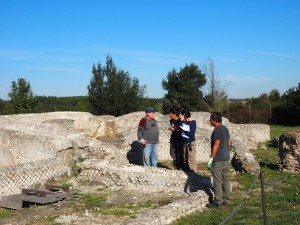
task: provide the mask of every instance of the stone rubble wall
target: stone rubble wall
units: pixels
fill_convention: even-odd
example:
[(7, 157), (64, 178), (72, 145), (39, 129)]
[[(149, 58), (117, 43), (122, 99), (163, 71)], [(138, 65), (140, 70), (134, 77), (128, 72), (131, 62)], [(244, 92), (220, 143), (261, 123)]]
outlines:
[[(87, 160), (95, 158), (99, 161), (104, 160), (117, 166), (117, 163), (129, 164), (128, 159), (128, 154), (131, 150), (133, 143), (138, 141), (136, 135), (138, 122), (146, 114), (143, 112), (137, 112), (118, 117), (108, 116), (93, 116), (92, 114), (83, 112), (53, 112), (51, 113), (24, 114), (0, 116), (0, 165), (1, 173), (7, 175), (1, 177), (1, 183), (9, 184), (10, 189), (2, 189), (2, 195), (21, 192), (17, 187), (31, 187), (37, 184), (36, 180), (31, 180), (32, 175), (36, 170), (36, 176), (40, 176), (41, 183), (55, 175), (62, 174), (70, 169), (66, 166), (61, 169), (57, 169), (62, 172), (52, 172), (54, 157), (59, 162), (65, 165), (82, 160)], [(269, 139), (269, 126), (257, 124), (251, 125), (241, 125), (231, 124), (224, 117), (224, 124), (229, 127), (233, 140), (236, 140), (250, 148), (254, 148), (257, 143)], [(197, 160), (200, 162), (207, 162), (210, 152), (210, 136), (213, 129), (209, 123), (209, 113), (201, 112), (194, 112), (191, 117), (197, 121), (196, 139), (197, 151)], [(168, 130), (169, 124), (169, 116), (155, 113), (160, 132), (159, 155), (159, 160), (171, 160), (169, 149), (169, 145), (170, 131)], [(49, 174), (41, 173), (41, 167), (40, 162), (43, 162), (44, 166), (49, 168)], [(16, 179), (20, 180), (20, 183), (11, 180), (10, 172), (14, 177), (14, 174), (19, 174)], [(169, 180), (168, 175), (164, 175), (159, 172), (156, 176), (162, 176), (164, 179)], [(107, 170), (113, 170), (114, 166), (106, 167)], [(183, 184), (180, 180), (180, 189)], [(15, 183), (15, 188), (10, 187)], [(110, 142), (105, 138), (111, 138)], [(146, 179), (147, 183), (152, 181)], [(236, 145), (237, 148), (243, 145)], [(118, 141), (118, 146), (114, 141)], [(29, 166), (32, 170), (27, 170)], [(26, 176), (31, 179), (26, 180)], [(20, 179), (21, 175), (25, 177)], [(107, 181), (108, 184), (113, 181)], [(243, 151), (243, 147), (239, 150)], [(170, 181), (172, 185), (176, 185)]]
[[(105, 136), (112, 137), (117, 137), (121, 136), (122, 142), (121, 148), (116, 153), (115, 157), (119, 160), (128, 161), (127, 156), (128, 151), (130, 151), (132, 143), (137, 140), (136, 134), (138, 121), (144, 116), (144, 112), (137, 112), (118, 117), (108, 116), (93, 116), (92, 114), (79, 112), (54, 112), (52, 113), (28, 114), (0, 116), (0, 122), (4, 122), (3, 131), (0, 135), (0, 146), (10, 151), (15, 158), (15, 164), (23, 163), (46, 158), (51, 157), (57, 152), (68, 148), (72, 148), (72, 141), (79, 141), (84, 142), (84, 138), (79, 138), (83, 135), (98, 139)], [(223, 122), (230, 130), (232, 139), (244, 144), (250, 148), (256, 148), (257, 143), (269, 140), (270, 134), (270, 129), (268, 125), (255, 124), (243, 125), (230, 124), (225, 117)], [(210, 136), (213, 129), (209, 123), (209, 118), (210, 114), (205, 112), (193, 112), (192, 117), (197, 121), (196, 140), (196, 157), (199, 162), (206, 162), (209, 157), (210, 151)], [(169, 124), (169, 116), (156, 113), (160, 133), (159, 154), (159, 160), (171, 160), (169, 147), (170, 131), (168, 130)], [(8, 135), (4, 132), (15, 132), (11, 137), (11, 141), (6, 141)], [(88, 140), (83, 143), (77, 145), (89, 146), (92, 140)], [(106, 148), (105, 150), (110, 154), (114, 154), (115, 149)], [(21, 155), (25, 151), (27, 155)], [(35, 154), (36, 158), (30, 157)], [(27, 154), (27, 152), (32, 152), (32, 154)]]
[(37, 186), (42, 186), (48, 181), (55, 178), (59, 177), (70, 172), (70, 168), (65, 164), (56, 160), (56, 158), (51, 158), (53, 159), (42, 160), (19, 165), (12, 167), (0, 169), (0, 199), (2, 195), (3, 196), (13, 194), (20, 193), (22, 188), (33, 188)]
[(122, 224), (131, 225), (157, 225), (170, 224), (183, 216), (186, 216), (197, 211), (203, 211), (212, 196), (211, 188), (212, 188), (212, 178), (193, 173), (185, 173), (182, 171), (174, 171), (160, 168), (133, 166), (135, 165), (112, 165), (108, 162), (104, 161), (99, 162), (95, 160), (82, 162), (80, 166), (81, 170), (78, 179), (80, 181), (98, 183), (109, 186), (132, 186), (147, 190), (166, 190), (183, 191), (188, 192), (184, 196), (169, 204), (153, 209), (148, 210), (136, 218), (130, 220)]
[[(229, 122), (226, 118), (223, 118), (223, 124), (229, 128), (231, 136), (231, 138), (236, 149), (240, 150), (240, 152), (247, 150), (250, 155), (249, 149), (255, 149), (258, 143), (266, 141), (270, 139), (270, 126), (262, 124), (233, 124)], [(209, 124), (210, 113), (202, 112), (192, 112), (192, 118), (196, 120), (197, 125), (196, 132), (196, 160), (199, 162), (207, 162), (210, 155), (211, 135), (214, 128)], [(169, 141), (171, 132), (168, 130), (169, 125), (169, 115), (163, 115), (165, 116), (160, 115), (158, 120), (158, 124), (160, 137), (158, 157), (161, 161), (168, 160), (172, 160), (170, 153), (170, 146)], [(136, 132), (137, 134), (137, 128), (136, 126), (123, 132), (122, 135), (122, 139), (123, 145), (120, 151), (123, 151), (122, 155), (125, 156), (127, 152), (131, 150), (136, 151), (132, 148), (132, 144), (137, 141)], [(137, 120), (136, 125), (138, 122), (138, 118)], [(238, 148), (243, 147), (240, 149)]]
[(232, 164), (236, 171), (249, 173), (252, 174), (259, 174), (260, 170), (260, 166), (258, 162), (256, 161), (254, 156), (250, 151), (249, 147), (246, 145), (236, 140), (234, 140), (232, 145), (235, 147), (232, 161)]
[(123, 225), (161, 225), (170, 224), (175, 221), (182, 217), (189, 215), (197, 211), (201, 212), (205, 209), (208, 202), (207, 194), (203, 191), (196, 191), (198, 192), (191, 193), (167, 205), (163, 206), (153, 209), (148, 210), (146, 213), (141, 214), (136, 218), (128, 221)]
[(245, 146), (246, 144), (249, 149), (254, 149), (256, 148), (258, 143), (264, 142), (270, 140), (270, 126), (265, 124), (235, 124), (229, 123), (228, 126), (225, 122), (224, 124), (229, 128), (231, 135), (231, 139), (234, 140), (239, 141), (239, 142), (244, 144)]
[[(210, 153), (210, 134), (206, 132), (204, 132), (208, 130), (202, 129), (196, 131), (196, 160), (199, 162), (204, 162), (208, 161)], [(158, 150), (158, 157), (159, 161), (163, 161), (172, 160), (172, 158), (170, 154), (170, 141), (169, 143), (170, 135), (170, 131), (167, 129), (163, 129), (159, 128), (160, 138)], [(139, 150), (132, 149), (132, 143), (137, 142), (136, 133), (136, 129), (132, 129), (126, 131), (122, 133), (122, 147), (119, 152), (122, 152), (122, 156), (127, 157), (127, 152), (132, 151), (137, 151)], [(139, 148), (138, 144), (135, 146)], [(142, 151), (141, 148), (140, 151)]]
[(295, 173), (299, 173), (300, 171), (300, 131), (291, 131), (281, 135), (279, 138), (279, 166), (281, 171)]
[(33, 162), (55, 157), (55, 148), (51, 142), (51, 139), (44, 136), (40, 136), (18, 132), (19, 131), (5, 130), (0, 128), (0, 152), (10, 152), (13, 156), (13, 160), (14, 162), (12, 166), (26, 163)]
[(207, 190), (211, 188), (211, 178), (194, 173), (185, 173), (185, 172), (176, 170), (176, 171), (159, 168), (151, 167), (145, 167), (130, 165), (113, 165), (106, 161), (88, 160), (80, 164), (81, 171), (79, 175), (78, 179), (82, 181), (87, 181), (99, 183), (109, 186), (139, 186), (149, 188), (163, 188), (174, 189), (183, 191), (194, 192), (198, 190)]

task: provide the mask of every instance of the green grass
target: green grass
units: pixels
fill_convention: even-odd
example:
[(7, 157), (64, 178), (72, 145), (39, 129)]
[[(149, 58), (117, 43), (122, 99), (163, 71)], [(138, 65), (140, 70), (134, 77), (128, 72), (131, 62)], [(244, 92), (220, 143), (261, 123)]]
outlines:
[(149, 200), (145, 202), (136, 203), (132, 204), (128, 204), (113, 206), (101, 210), (100, 209), (101, 213), (108, 215), (123, 216), (128, 216), (131, 218), (136, 218), (140, 210), (146, 208), (151, 208), (156, 204), (152, 201)]
[[(300, 224), (300, 174), (281, 173), (278, 169), (278, 149), (273, 147), (268, 141), (267, 144), (267, 149), (258, 148), (253, 153), (260, 164), (263, 173), (264, 181), (266, 206), (267, 210), (267, 223), (274, 225), (293, 225)], [(238, 182), (241, 187), (240, 190), (235, 191), (231, 194), (233, 198), (230, 206), (219, 209), (206, 210), (203, 212), (198, 212), (186, 217), (180, 219), (172, 224), (174, 225), (210, 225), (219, 224), (232, 213), (233, 210), (237, 209), (237, 211), (226, 223), (226, 225), (244, 225), (242, 224), (260, 225), (264, 223), (262, 206), (260, 181), (258, 177), (249, 174), (239, 173), (230, 180)], [(288, 131), (300, 129), (299, 127), (271, 126), (271, 139)], [(250, 190), (251, 186), (253, 188), (248, 196), (245, 194)]]
[(54, 216), (49, 216), (51, 217), (48, 217), (46, 222), (48, 223), (46, 224), (53, 225), (62, 225), (64, 224), (55, 222), (55, 219), (58, 217)]
[(0, 208), (0, 219), (5, 217), (14, 213), (14, 210), (4, 208)]
[(271, 125), (270, 136), (271, 140), (275, 137), (277, 137), (286, 132), (293, 130), (300, 130), (300, 126), (285, 126), (275, 125)]
[(90, 193), (91, 194), (85, 194), (81, 195), (81, 198), (84, 203), (85, 207), (88, 209), (93, 209), (98, 208), (104, 205), (107, 199), (107, 195), (94, 194)]

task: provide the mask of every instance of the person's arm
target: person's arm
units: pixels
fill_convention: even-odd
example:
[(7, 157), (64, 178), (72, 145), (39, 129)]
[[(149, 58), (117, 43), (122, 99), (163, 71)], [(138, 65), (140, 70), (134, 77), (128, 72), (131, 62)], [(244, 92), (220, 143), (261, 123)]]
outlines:
[(137, 132), (137, 136), (138, 140), (144, 139), (143, 138), (143, 131), (147, 121), (146, 118), (142, 118), (139, 123)]
[(220, 144), (219, 134), (219, 130), (215, 129), (213, 133), (213, 144), (212, 146), (210, 158), (208, 162), (208, 167), (211, 171), (212, 169), (212, 163), (214, 158), (218, 151)]
[(228, 139), (228, 145), (229, 153), (231, 150), (231, 143), (232, 145), (231, 139)]
[(213, 145), (213, 149), (212, 149), (210, 158), (214, 158), (219, 148), (220, 144), (220, 140), (215, 140)]
[(190, 125), (190, 131), (185, 131), (185, 133), (188, 137), (189, 136), (190, 139), (193, 139), (195, 136), (196, 126), (196, 122), (194, 120), (190, 123), (189, 127)]

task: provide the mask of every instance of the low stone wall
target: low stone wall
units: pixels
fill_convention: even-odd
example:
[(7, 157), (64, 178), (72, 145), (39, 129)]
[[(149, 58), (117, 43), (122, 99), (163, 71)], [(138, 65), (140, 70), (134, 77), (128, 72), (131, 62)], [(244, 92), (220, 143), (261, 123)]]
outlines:
[(97, 182), (109, 186), (138, 186), (150, 188), (162, 188), (175, 189), (183, 191), (192, 192), (199, 190), (209, 190), (212, 186), (210, 177), (203, 176), (199, 174), (193, 173), (186, 173), (182, 171), (174, 170), (169, 170), (160, 168), (150, 167), (145, 167), (130, 165), (113, 165), (105, 161), (89, 160), (85, 161), (79, 165), (81, 169), (78, 179), (84, 181)]
[(140, 215), (136, 218), (124, 223), (124, 225), (161, 225), (170, 224), (177, 220), (181, 217), (189, 215), (197, 211), (200, 212), (202, 211), (207, 207), (205, 206), (208, 202), (207, 194), (203, 191), (196, 191), (198, 192), (191, 193), (167, 205), (153, 209), (149, 210), (145, 213)]
[(70, 168), (65, 164), (61, 162), (57, 161), (57, 159), (53, 158), (51, 159), (38, 161), (24, 164), (20, 164), (16, 166), (7, 168), (0, 169), (0, 199), (2, 195), (3, 196), (13, 194), (20, 193), (22, 188), (32, 188), (44, 185), (48, 181), (55, 178), (59, 177), (70, 172)]
[(232, 140), (236, 140), (245, 145), (250, 149), (254, 149), (256, 148), (258, 143), (264, 142), (270, 140), (270, 127), (269, 125), (261, 124), (235, 124), (229, 123), (227, 125), (230, 131)]
[(113, 165), (105, 161), (99, 162), (95, 160), (89, 160), (80, 164), (81, 172), (77, 180), (103, 184), (109, 186), (132, 186), (143, 189), (158, 190), (166, 190), (185, 191), (187, 194), (169, 204), (153, 209), (148, 210), (134, 219), (131, 219), (123, 225), (158, 225), (169, 224), (183, 216), (187, 216), (196, 211), (201, 211), (206, 208), (205, 206), (212, 198), (212, 194), (211, 190), (212, 186), (212, 178), (193, 173), (185, 173), (182, 171), (176, 171), (159, 168), (135, 166), (133, 165)]

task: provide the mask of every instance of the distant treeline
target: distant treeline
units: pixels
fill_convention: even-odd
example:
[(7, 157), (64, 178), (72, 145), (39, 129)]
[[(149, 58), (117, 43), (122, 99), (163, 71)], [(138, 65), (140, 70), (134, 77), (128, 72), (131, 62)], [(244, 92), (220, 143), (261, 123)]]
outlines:
[(262, 94), (258, 97), (245, 100), (235, 101), (229, 101), (226, 108), (224, 109), (223, 114), (226, 117), (233, 123), (258, 123), (271, 124), (286, 125), (293, 126), (300, 125), (300, 82), (298, 86), (291, 88), (282, 95), (280, 96), (278, 90), (274, 89), (268, 94)]
[[(238, 100), (232, 99), (228, 101), (227, 106), (222, 113), (224, 117), (228, 118), (230, 122), (239, 124), (244, 123), (244, 124), (251, 123), (276, 124), (291, 125), (300, 125), (300, 112), (297, 108), (297, 105), (292, 105), (284, 104), (283, 97), (278, 99), (277, 103), (270, 101), (270, 96), (262, 95), (257, 98)], [(48, 96), (34, 96), (37, 103), (32, 113), (38, 113), (60, 111), (72, 111), (91, 112), (87, 95), (86, 96), (62, 97)], [(154, 107), (157, 112), (162, 112), (163, 98), (144, 98), (141, 105), (139, 107), (139, 111), (143, 111), (148, 106)], [(12, 114), (9, 109), (9, 101), (7, 101), (0, 99), (0, 115)]]
[[(75, 111), (88, 112), (92, 112), (88, 99), (88, 96), (77, 96), (67, 97), (45, 96), (35, 96), (34, 99), (36, 102), (35, 106), (31, 113), (42, 113), (46, 112), (65, 111)], [(163, 98), (144, 98), (141, 105), (137, 108), (142, 112), (146, 107), (150, 106), (154, 107), (156, 111), (161, 112)], [(10, 110), (10, 102), (0, 99), (0, 115), (13, 114)]]

